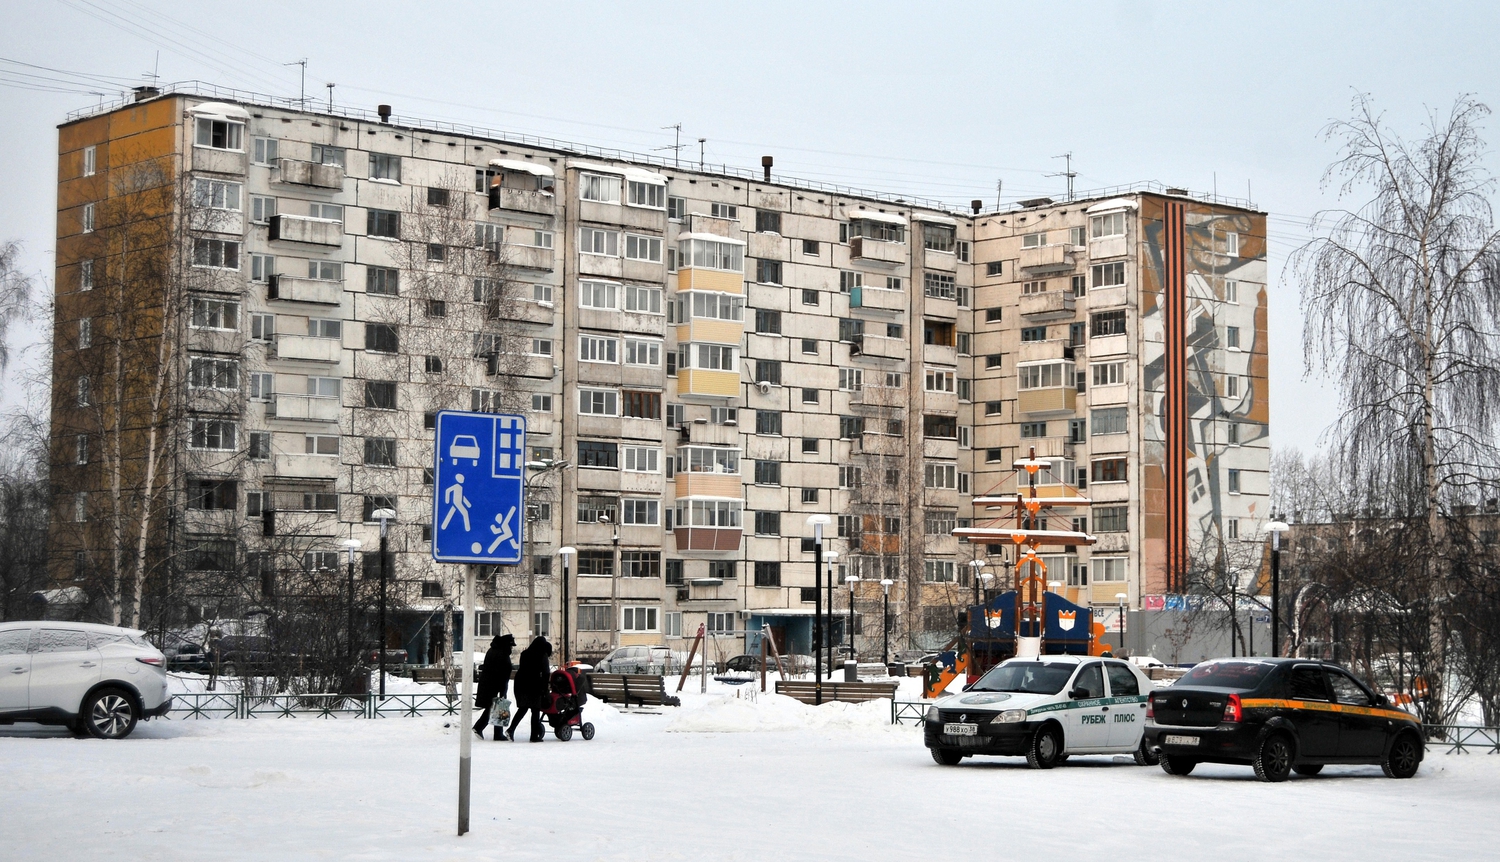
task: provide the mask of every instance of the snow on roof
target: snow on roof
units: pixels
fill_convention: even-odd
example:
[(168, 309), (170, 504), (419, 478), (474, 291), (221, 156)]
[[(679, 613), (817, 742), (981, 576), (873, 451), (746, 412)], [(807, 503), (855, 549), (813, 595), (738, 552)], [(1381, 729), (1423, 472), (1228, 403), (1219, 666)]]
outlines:
[(237, 105), (219, 102), (205, 102), (189, 108), (188, 112), (194, 116), (225, 120), (246, 120), (250, 117), (247, 110)]
[(620, 166), (608, 165), (604, 164), (573, 160), (568, 162), (568, 167), (584, 171), (613, 174), (624, 176), (627, 172), (627, 168)]
[(664, 175), (655, 172), (633, 167), (627, 167), (625, 170), (625, 176), (630, 180), (655, 185), (664, 185), (668, 182), (668, 178)]
[(1086, 212), (1090, 214), (1122, 209), (1138, 209), (1138, 203), (1133, 200), (1122, 198), (1117, 198), (1104, 201), (1089, 207)]
[(733, 239), (715, 234), (705, 233), (686, 233), (678, 235), (678, 240), (699, 240), (733, 244), (744, 246), (746, 242), (737, 239)]
[(917, 221), (952, 226), (957, 226), (957, 221), (950, 217), (934, 213), (914, 212), (912, 218)]
[(851, 220), (866, 220), (904, 226), (909, 224), (904, 216), (861, 209), (846, 211), (846, 217)]
[(569, 161), (569, 167), (585, 171), (605, 173), (624, 176), (631, 180), (656, 185), (664, 185), (669, 181), (666, 176), (655, 172), (628, 166), (619, 166), (579, 161)]
[(524, 160), (498, 159), (493, 159), (489, 162), (490, 166), (517, 172), (523, 172), (542, 177), (552, 177), (556, 175), (553, 169), (547, 166)]

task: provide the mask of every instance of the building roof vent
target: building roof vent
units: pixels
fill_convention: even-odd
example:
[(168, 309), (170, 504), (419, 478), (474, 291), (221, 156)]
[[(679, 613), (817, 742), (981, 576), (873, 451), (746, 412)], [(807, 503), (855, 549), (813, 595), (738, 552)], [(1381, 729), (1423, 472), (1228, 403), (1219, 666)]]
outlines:
[(1024, 208), (1028, 209), (1046, 206), (1053, 204), (1055, 200), (1045, 197), (1019, 201), (1019, 205)]
[(134, 96), (134, 101), (138, 102), (147, 100), (158, 97), (161, 93), (160, 89), (154, 86), (139, 86), (133, 88)]
[(391, 106), (387, 104), (382, 104), (378, 106), (377, 110), (381, 123), (389, 123), (392, 112)]
[(983, 205), (983, 201), (979, 199), (974, 199), (969, 203), (974, 214), (979, 214)]
[(771, 180), (771, 169), (773, 165), (773, 157), (768, 155), (762, 157), (761, 162), (764, 173), (764, 181), (769, 183)]

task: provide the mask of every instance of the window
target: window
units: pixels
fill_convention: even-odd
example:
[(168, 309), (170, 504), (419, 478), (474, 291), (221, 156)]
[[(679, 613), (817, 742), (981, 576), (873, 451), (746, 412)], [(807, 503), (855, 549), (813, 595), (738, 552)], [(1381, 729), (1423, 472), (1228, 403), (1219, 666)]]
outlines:
[(214, 119), (206, 117), (198, 117), (196, 124), (195, 146), (236, 151), (243, 149), (242, 140), (244, 127), (242, 123)]
[(756, 410), (756, 428), (755, 433), (761, 435), (780, 435), (782, 431), (782, 420), (781, 413), (777, 411)]
[(658, 607), (632, 607), (628, 606), (622, 608), (622, 616), (621, 631), (628, 632), (658, 632)]
[[(754, 587), (781, 587), (781, 563), (772, 561), (756, 561), (754, 565)], [(757, 519), (762, 514), (774, 515), (777, 513), (757, 513)], [(732, 627), (732, 617), (728, 623)]]
[(396, 466), (396, 442), (394, 438), (384, 437), (367, 437), (364, 441), (364, 464), (371, 466)]
[(629, 259), (641, 260), (660, 263), (662, 259), (662, 238), (629, 234), (625, 234), (625, 257)]
[(395, 238), (399, 237), (400, 214), (398, 212), (374, 209), (368, 209), (367, 214), (367, 234), (372, 237)]
[(1045, 341), (1047, 337), (1047, 329), (1044, 325), (1040, 327), (1023, 327), (1021, 330), (1021, 338), (1022, 342), (1038, 342)]
[[(613, 497), (579, 496), (577, 504), (577, 523), (617, 523), (618, 500)], [(612, 570), (613, 557), (611, 553), (609, 563)], [(611, 572), (597, 572), (597, 574), (607, 574)], [(584, 573), (580, 566), (580, 574)]]
[(388, 381), (365, 381), (365, 389), (364, 406), (370, 408), (394, 410), (397, 406), (396, 383)]
[(1127, 460), (1123, 458), (1096, 460), (1092, 462), (1092, 479), (1093, 483), (1108, 482), (1123, 482), (1127, 480)]
[(801, 339), (801, 352), (806, 355), (819, 355), (818, 344), (817, 339)]
[(610, 631), (610, 605), (579, 605), (578, 610), (578, 621), (577, 625), (579, 631)]
[(955, 581), (955, 563), (950, 560), (924, 560), (924, 582), (933, 583), (951, 583)]
[(583, 362), (604, 363), (614, 364), (618, 362), (617, 350), (618, 344), (617, 339), (586, 335), (579, 335), (579, 360)]
[(1224, 235), (1224, 240), (1225, 254), (1232, 257), (1239, 257), (1239, 245), (1239, 234), (1235, 232), (1229, 232)]
[(274, 165), (278, 159), (278, 140), (273, 138), (257, 137), (252, 140), (252, 163), (259, 165)]
[(643, 472), (656, 473), (660, 472), (660, 461), (661, 449), (653, 447), (627, 446), (624, 449), (624, 470), (632, 472)]
[(780, 512), (774, 511), (756, 511), (754, 515), (754, 532), (758, 535), (780, 536)]
[(1041, 438), (1046, 436), (1046, 422), (1023, 422), (1020, 427), (1020, 438)]
[(1223, 298), (1226, 303), (1233, 304), (1238, 304), (1238, 281), (1229, 279), (1226, 279), (1223, 284)]
[(1097, 239), (1113, 236), (1123, 236), (1126, 231), (1126, 213), (1121, 211), (1091, 217), (1089, 228), (1090, 238)]
[(92, 340), (92, 323), (91, 318), (83, 318), (78, 321), (78, 329), (77, 348), (82, 349), (90, 347)]
[(1228, 492), (1231, 494), (1241, 494), (1241, 470), (1232, 468), (1227, 471)]
[(81, 465), (89, 463), (89, 458), (88, 435), (84, 434), (80, 434), (75, 436), (75, 463)]
[(864, 417), (854, 416), (840, 416), (840, 439), (851, 439), (862, 436), (865, 426)]
[(803, 454), (818, 454), (820, 450), (820, 442), (819, 438), (811, 437), (802, 438), (801, 450)]
[(956, 379), (956, 389), (958, 400), (965, 402), (972, 401), (972, 388), (973, 381), (970, 379)]
[(248, 455), (251, 460), (268, 460), (271, 453), (271, 432), (249, 432)]
[(820, 390), (813, 388), (802, 388), (801, 393), (801, 403), (806, 404), (819, 404)]
[(765, 284), (782, 284), (782, 274), (781, 261), (774, 260), (756, 259), (756, 281)]
[(304, 453), (329, 456), (338, 456), (340, 449), (339, 443), (340, 439), (337, 435), (305, 435)]
[(1098, 313), (1091, 315), (1090, 322), (1090, 337), (1102, 337), (1125, 334), (1126, 314), (1124, 310)]
[(925, 462), (924, 467), (924, 487), (932, 489), (946, 489), (951, 490), (957, 487), (956, 472), (956, 465), (951, 463), (933, 462)]
[(450, 190), (446, 188), (432, 187), (427, 187), (427, 204), (430, 206), (436, 206), (445, 207), (450, 205)]
[(96, 172), (96, 146), (88, 146), (83, 149), (82, 154), (82, 176), (93, 176)]
[(606, 390), (580, 388), (578, 392), (579, 414), (592, 415), (618, 416), (618, 392), (614, 390)]
[(1106, 506), (1093, 508), (1094, 522), (1096, 532), (1127, 532), (1129, 528), (1128, 521), (1128, 514), (1129, 510), (1127, 506)]
[(955, 416), (947, 415), (924, 415), (923, 420), (923, 428), (924, 436), (929, 438), (956, 439), (957, 435), (957, 420)]
[(1237, 375), (1227, 375), (1224, 381), (1225, 396), (1228, 398), (1239, 398), (1239, 384), (1240, 380)]
[(232, 480), (221, 480), (194, 478), (187, 482), (187, 508), (195, 510), (218, 511), (237, 511), (238, 483)]
[(193, 193), (192, 200), (193, 206), (205, 208), (239, 212), (241, 207), (242, 184), (220, 180), (196, 178), (193, 183)]
[(1092, 581), (1096, 583), (1125, 582), (1126, 557), (1094, 557), (1091, 562), (1092, 568)]
[(1098, 363), (1091, 365), (1093, 386), (1099, 386), (1114, 385), (1124, 383), (1124, 372), (1125, 364), (1122, 360), (1118, 362)]
[(1116, 286), (1125, 284), (1125, 263), (1122, 261), (1095, 265), (1091, 267), (1091, 276), (1092, 288)]
[(927, 509), (924, 514), (924, 531), (925, 535), (942, 536), (950, 535), (955, 528), (957, 515), (956, 510), (950, 509)]
[[(660, 502), (655, 499), (627, 499), (622, 500), (622, 524), (629, 525), (656, 526), (660, 524)], [(629, 566), (625, 566), (625, 576), (631, 576)], [(629, 556), (631, 552), (622, 553), (622, 558)]]
[(674, 220), (681, 220), (686, 214), (686, 206), (685, 199), (680, 197), (668, 197), (666, 201), (668, 218)]
[(579, 440), (577, 444), (578, 466), (588, 468), (617, 469), (619, 465), (618, 456), (618, 444), (611, 442), (584, 440)]
[(691, 310), (691, 317), (739, 321), (743, 320), (743, 299), (725, 294), (707, 293), (694, 291), (692, 295)]
[(854, 271), (840, 271), (840, 290), (844, 293), (849, 293), (854, 288), (862, 287), (863, 281), (863, 273)]
[(756, 360), (755, 367), (755, 382), (760, 383), (767, 383), (775, 385), (780, 385), (782, 381), (781, 374), (781, 364), (779, 360)]
[(1240, 328), (1236, 326), (1226, 326), (1225, 333), (1226, 348), (1233, 350), (1240, 350)]
[(720, 218), (734, 220), (738, 220), (738, 206), (721, 203), (711, 203), (711, 216), (715, 218)]
[(1022, 295), (1035, 295), (1047, 292), (1047, 281), (1029, 281), (1022, 284)]
[(1018, 368), (1019, 380), (1019, 388), (1023, 390), (1066, 386), (1072, 384), (1070, 367), (1063, 363), (1026, 364)]
[(237, 423), (229, 420), (193, 419), (190, 424), (190, 448), (199, 450), (220, 451), (233, 451), (237, 449)]
[(765, 309), (755, 309), (755, 332), (759, 334), (781, 334), (782, 330), (781, 311)]
[(621, 181), (619, 177), (585, 173), (580, 173), (579, 178), (580, 200), (619, 204), (621, 199)]
[(655, 392), (627, 391), (621, 392), (621, 415), (628, 418), (651, 419), (661, 419), (661, 393)]
[(1225, 520), (1225, 538), (1232, 540), (1237, 540), (1240, 538), (1239, 533), (1239, 519), (1235, 518), (1230, 518)]
[(1128, 409), (1124, 407), (1115, 407), (1091, 410), (1092, 435), (1096, 436), (1110, 434), (1126, 433), (1128, 429)]
[(1039, 232), (1022, 235), (1022, 248), (1037, 248), (1045, 245), (1046, 232)]
[(552, 395), (549, 394), (536, 393), (532, 395), (531, 404), (531, 410), (534, 412), (551, 413), (553, 408)]
[(929, 272), (924, 273), (924, 292), (927, 297), (945, 299), (955, 299), (955, 276), (948, 274)]
[(781, 481), (781, 461), (757, 460), (754, 467), (754, 483), (760, 485), (779, 485)]
[(193, 266), (198, 267), (231, 270), (240, 270), (240, 243), (236, 241), (204, 238), (195, 238), (193, 244)]
[(88, 291), (93, 289), (95, 285), (95, 273), (94, 260), (89, 260), (79, 261), (79, 291)]
[(336, 166), (343, 168), (346, 163), (346, 152), (344, 148), (331, 146), (313, 145), (311, 149), (311, 161), (316, 164)]
[[(397, 326), (391, 324), (375, 323), (365, 323), (365, 349), (370, 352), (387, 353), (397, 353), (399, 349), (399, 340)], [(310, 321), (310, 325), (315, 321)]]
[(444, 262), (447, 258), (447, 249), (445, 245), (434, 243), (428, 243), (426, 246), (426, 259), (430, 262)]
[(189, 387), (198, 389), (237, 390), (239, 386), (239, 361), (234, 359), (223, 359), (207, 357), (192, 357), (190, 361), (189, 376)]
[(925, 249), (930, 250), (948, 252), (954, 252), (956, 240), (956, 227), (926, 223), (923, 227), (923, 245)]
[(1240, 445), (1240, 427), (1239, 423), (1233, 422), (1228, 422), (1226, 428), (1226, 442), (1230, 445)]
[(679, 262), (681, 266), (686, 266), (736, 272), (743, 272), (743, 261), (744, 249), (743, 245), (727, 242), (695, 238), (683, 241), (679, 245)]
[(1087, 228), (1081, 226), (1069, 228), (1069, 244), (1075, 246), (1082, 246), (1086, 244), (1087, 234)]
[(581, 308), (593, 308), (607, 310), (614, 310), (618, 308), (618, 293), (619, 285), (611, 282), (587, 281), (579, 281), (579, 304)]

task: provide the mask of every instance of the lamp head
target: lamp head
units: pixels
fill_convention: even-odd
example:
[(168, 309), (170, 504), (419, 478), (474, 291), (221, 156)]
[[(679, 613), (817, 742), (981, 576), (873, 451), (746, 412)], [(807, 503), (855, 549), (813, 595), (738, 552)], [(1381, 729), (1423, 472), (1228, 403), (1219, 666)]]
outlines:
[(1126, 593), (1117, 593), (1116, 596), (1117, 601), (1123, 604), (1128, 597)]
[(838, 557), (838, 553), (830, 550), (824, 552), (824, 559), (826, 563), (831, 565)]
[(570, 546), (565, 546), (557, 550), (556, 554), (565, 558), (577, 554), (577, 549)]
[(850, 574), (845, 577), (846, 584), (849, 584), (851, 587), (856, 583), (860, 581), (860, 578), (856, 575)]
[(887, 579), (881, 579), (879, 582), (884, 590), (888, 591), (890, 587), (894, 584), (894, 580), (886, 578)]

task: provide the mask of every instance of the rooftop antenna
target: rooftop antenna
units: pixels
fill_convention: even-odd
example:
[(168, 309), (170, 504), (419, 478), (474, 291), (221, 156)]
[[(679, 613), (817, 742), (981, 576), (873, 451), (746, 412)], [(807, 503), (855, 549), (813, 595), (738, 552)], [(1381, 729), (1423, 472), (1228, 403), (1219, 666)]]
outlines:
[(662, 129), (671, 129), (675, 130), (675, 144), (666, 146), (653, 148), (653, 151), (673, 150), (674, 154), (674, 166), (680, 168), (680, 151), (684, 145), (680, 141), (682, 126), (680, 122), (676, 124), (660, 127)]
[(325, 84), (328, 90), (328, 111), (331, 113), (333, 109), (333, 96), (336, 83), (330, 82)]
[(997, 179), (997, 202), (996, 206), (998, 210), (1002, 208), (1002, 202), (1001, 200), (1003, 192), (1003, 179)]
[(704, 170), (704, 147), (707, 139), (701, 137), (697, 139), (700, 146), (700, 172)]
[(283, 64), (284, 66), (297, 65), (301, 66), (301, 77), (299, 103), (304, 110), (306, 107), (305, 78), (306, 66), (308, 62), (308, 58)]
[(1071, 158), (1072, 154), (1070, 150), (1068, 153), (1052, 157), (1065, 159), (1065, 171), (1046, 175), (1052, 177), (1061, 176), (1067, 178), (1067, 200), (1071, 201), (1074, 197), (1074, 180), (1078, 174), (1071, 167)]
[(155, 58), (153, 67), (153, 71), (151, 74), (153, 87), (159, 87), (159, 63), (160, 51), (158, 50), (155, 54)]

